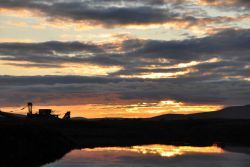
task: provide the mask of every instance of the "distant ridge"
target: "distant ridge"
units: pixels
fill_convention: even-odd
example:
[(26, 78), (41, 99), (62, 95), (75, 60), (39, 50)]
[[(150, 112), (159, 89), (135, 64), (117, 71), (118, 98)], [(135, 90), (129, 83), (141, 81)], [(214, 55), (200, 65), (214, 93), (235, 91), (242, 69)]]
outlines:
[(11, 113), (0, 111), (0, 118), (24, 118), (27, 116), (25, 115), (15, 113)]
[[(175, 121), (176, 120), (205, 119), (250, 119), (250, 105), (246, 105), (244, 106), (237, 106), (227, 107), (223, 109), (216, 111), (206, 112), (191, 114), (166, 114), (153, 117), (149, 118), (94, 118), (90, 119), (83, 117), (74, 117), (70, 120), (77, 121), (98, 121), (105, 120), (109, 121), (130, 120), (145, 120), (154, 121), (167, 120), (171, 120)], [(26, 115), (24, 115), (13, 113), (9, 113), (0, 111), (0, 119), (9, 118), (20, 118), (18, 119), (26, 118)]]
[(227, 107), (223, 109), (216, 111), (206, 112), (202, 113), (190, 114), (167, 114), (149, 118), (151, 120), (177, 120), (196, 119), (250, 119), (250, 105), (246, 105), (244, 106), (237, 106)]
[(86, 117), (72, 117), (71, 120), (81, 121), (84, 120), (84, 121), (89, 119), (85, 118)]

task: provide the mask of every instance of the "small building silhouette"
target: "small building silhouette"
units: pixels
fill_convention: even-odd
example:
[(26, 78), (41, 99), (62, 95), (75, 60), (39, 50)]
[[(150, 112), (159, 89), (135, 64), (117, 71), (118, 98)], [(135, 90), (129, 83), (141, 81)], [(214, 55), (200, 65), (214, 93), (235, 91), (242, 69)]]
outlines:
[(39, 112), (38, 112), (40, 116), (51, 116), (52, 110), (50, 109), (39, 109)]

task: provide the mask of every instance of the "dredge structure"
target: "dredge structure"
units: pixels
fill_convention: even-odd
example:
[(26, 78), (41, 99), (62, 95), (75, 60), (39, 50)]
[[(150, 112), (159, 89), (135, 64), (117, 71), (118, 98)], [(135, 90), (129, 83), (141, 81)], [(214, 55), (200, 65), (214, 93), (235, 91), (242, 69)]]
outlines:
[[(32, 102), (28, 102), (26, 106), (20, 110), (23, 110), (27, 108), (28, 109), (27, 114), (27, 118), (32, 118), (36, 119), (34, 118), (47, 119), (60, 119), (58, 114), (53, 114), (53, 110), (51, 109), (40, 109), (39, 108), (38, 113), (33, 113), (33, 104)], [(71, 112), (69, 111), (67, 111), (62, 118), (64, 120), (70, 120), (71, 116)]]

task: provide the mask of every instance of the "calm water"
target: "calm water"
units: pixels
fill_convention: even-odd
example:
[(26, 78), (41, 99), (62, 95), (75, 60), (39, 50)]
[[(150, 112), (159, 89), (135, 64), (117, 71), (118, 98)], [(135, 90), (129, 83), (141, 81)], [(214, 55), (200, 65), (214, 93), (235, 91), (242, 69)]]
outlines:
[(206, 167), (250, 167), (250, 151), (246, 148), (242, 148), (230, 147), (223, 149), (217, 146), (203, 147), (180, 146), (162, 145), (145, 145), (143, 146), (121, 147), (108, 147), (78, 150), (74, 150), (64, 156), (62, 159), (50, 164), (43, 166), (46, 167), (167, 167), (180, 167), (178, 166), (193, 167), (199, 166)]

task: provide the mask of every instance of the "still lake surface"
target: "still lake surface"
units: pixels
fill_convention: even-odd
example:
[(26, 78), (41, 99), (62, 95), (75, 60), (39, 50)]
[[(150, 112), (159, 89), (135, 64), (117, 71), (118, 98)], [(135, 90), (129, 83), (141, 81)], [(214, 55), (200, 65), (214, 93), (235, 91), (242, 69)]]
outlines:
[(43, 166), (44, 167), (167, 167), (177, 167), (181, 166), (190, 167), (200, 166), (205, 167), (250, 167), (250, 149), (242, 147), (229, 147), (221, 148), (215, 145), (206, 147), (181, 146), (165, 145), (153, 144), (155, 145), (132, 146), (130, 147), (105, 147), (89, 148), (78, 150), (74, 150), (65, 155), (63, 158), (57, 161)]

